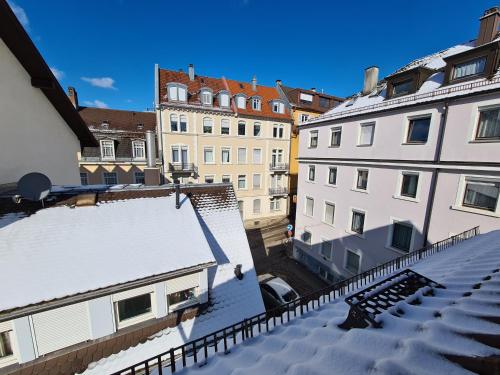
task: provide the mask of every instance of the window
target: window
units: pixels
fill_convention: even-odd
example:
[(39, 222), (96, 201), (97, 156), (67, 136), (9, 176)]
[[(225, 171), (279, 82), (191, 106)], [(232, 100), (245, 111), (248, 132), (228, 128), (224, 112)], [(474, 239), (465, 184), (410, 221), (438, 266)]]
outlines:
[(196, 297), (196, 288), (190, 288), (188, 289), (173, 293), (167, 295), (167, 299), (169, 308), (170, 309), (175, 306), (181, 304), (186, 304), (189, 302), (198, 302), (198, 301)]
[(394, 222), (392, 228), (392, 232), (391, 247), (407, 252), (411, 251), (410, 250), (413, 230), (413, 226), (411, 224), (400, 222)]
[(214, 183), (214, 175), (209, 175), (205, 176), (205, 183), (210, 184)]
[(177, 132), (178, 130), (178, 116), (175, 114), (171, 114), (170, 117), (170, 123), (171, 131), (173, 132)]
[(476, 135), (476, 140), (500, 140), (500, 108), (494, 108), (496, 109), (481, 110), (479, 116), (479, 121), (477, 130)]
[(139, 184), (145, 184), (145, 176), (144, 172), (135, 172), (134, 175), (134, 183)]
[(313, 165), (309, 165), (308, 168), (308, 181), (312, 181), (311, 182), (315, 181), (315, 166)]
[(134, 141), (132, 143), (134, 144), (132, 145), (133, 151), (133, 158), (138, 159), (144, 159), (146, 158), (145, 147), (145, 142), (143, 141)]
[(300, 116), (300, 122), (305, 122), (309, 119), (309, 115), (307, 114), (302, 113)]
[(363, 170), (359, 169), (357, 170), (356, 189), (361, 190), (367, 190), (368, 174), (368, 170)]
[(151, 295), (149, 294), (144, 294), (137, 296), (121, 300), (115, 303), (117, 312), (118, 321), (121, 322), (125, 320), (131, 319), (142, 315), (147, 314), (152, 312)]
[(173, 83), (167, 85), (168, 93), (168, 99), (171, 101), (180, 101), (185, 102), (187, 99), (187, 90), (185, 86), (183, 85)]
[(244, 214), (243, 216), (244, 210), (244, 201), (240, 200), (238, 200), (238, 206), (239, 212), (241, 217), (243, 218)]
[(279, 124), (274, 124), (273, 127), (273, 138), (277, 138), (282, 139), (284, 135), (284, 126)]
[(322, 240), (321, 244), (320, 253), (323, 257), (329, 260), (333, 259), (332, 258), (332, 242), (328, 240)]
[(328, 178), (328, 179), (327, 183), (330, 185), (336, 185), (337, 183), (337, 167), (329, 167)]
[(259, 174), (254, 174), (253, 177), (253, 189), (260, 189), (261, 187), (261, 175)]
[(180, 115), (180, 132), (187, 132), (187, 117), (184, 115)]
[(228, 93), (224, 92), (219, 94), (219, 103), (220, 107), (224, 107), (225, 108), (229, 107), (230, 103), (229, 97)]
[(0, 360), (6, 357), (13, 355), (12, 343), (11, 342), (10, 331), (6, 331), (4, 332), (0, 332)]
[(320, 107), (325, 108), (329, 108), (330, 106), (330, 99), (325, 97), (320, 96), (319, 99), (319, 103)]
[(340, 127), (335, 127), (331, 129), (330, 140), (330, 147), (339, 147), (341, 143), (341, 138), (342, 128)]
[(496, 211), (500, 192), (500, 182), (466, 178), (463, 200), (463, 206), (483, 210), (494, 212)]
[(103, 175), (104, 180), (104, 184), (109, 185), (116, 185), (118, 182), (117, 178), (117, 174), (114, 172), (104, 172)]
[(241, 121), (238, 124), (238, 135), (241, 136), (245, 136), (246, 132), (246, 126), (245, 122)]
[(402, 174), (400, 195), (404, 197), (416, 198), (417, 192), (418, 182), (419, 178), (419, 174), (415, 173), (403, 172)]
[(238, 175), (238, 189), (246, 189), (246, 175)]
[(237, 108), (241, 109), (245, 109), (246, 107), (246, 100), (245, 96), (241, 95), (237, 95), (236, 98)]
[(301, 237), (303, 242), (306, 244), (311, 245), (312, 241), (312, 235), (310, 231), (304, 230)]
[(206, 89), (202, 89), (201, 92), (201, 100), (203, 105), (210, 105), (210, 107), (213, 103), (212, 102), (212, 93), (210, 90)]
[(238, 148), (238, 164), (246, 164), (247, 162), (246, 155), (247, 149), (245, 148)]
[(403, 81), (402, 82), (394, 83), (392, 89), (392, 96), (399, 96), (408, 94), (411, 92), (413, 85), (413, 81), (414, 80), (411, 79)]
[(82, 172), (81, 174), (80, 172), (80, 179), (81, 185), (88, 185), (88, 174), (86, 172)]
[(330, 225), (334, 225), (335, 206), (334, 204), (329, 202), (325, 202), (324, 212), (324, 216), (323, 221), (328, 224)]
[(252, 98), (252, 109), (255, 110), (260, 111), (261, 109), (261, 99), (259, 98)]
[(310, 216), (312, 217), (314, 213), (314, 199), (310, 197), (306, 197), (306, 204), (305, 211), (305, 215)]
[(261, 136), (261, 124), (257, 122), (255, 122), (253, 126), (253, 135), (254, 137), (258, 137)]
[(369, 146), (373, 144), (373, 140), (374, 134), (375, 125), (374, 123), (371, 123), (367, 124), (361, 124), (360, 127), (360, 132), (358, 145), (363, 146)]
[(255, 164), (261, 164), (262, 160), (262, 150), (259, 148), (254, 148), (252, 157), (254, 165)]
[(113, 159), (115, 158), (114, 141), (110, 140), (101, 140), (101, 155), (103, 159)]
[(253, 202), (253, 213), (256, 214), (260, 213), (261, 209), (261, 200), (259, 199), (254, 199)]
[(231, 149), (227, 147), (223, 147), (222, 149), (221, 147), (221, 160), (222, 164), (230, 164), (231, 160), (230, 159)]
[(431, 117), (427, 117), (425, 118), (411, 119), (409, 122), (407, 141), (407, 143), (425, 143), (427, 142), (430, 125)]
[(349, 271), (355, 274), (359, 273), (360, 263), (360, 255), (350, 250), (346, 249), (346, 255), (345, 268)]
[(207, 164), (213, 164), (215, 160), (214, 159), (214, 151), (213, 147), (205, 147), (204, 150), (204, 163)]
[(222, 175), (221, 182), (224, 183), (229, 183), (231, 182), (231, 178), (230, 175)]
[(272, 105), (273, 112), (282, 114), (283, 112), (284, 114), (284, 103), (278, 101), (274, 101), (273, 100)]
[(213, 132), (213, 120), (210, 118), (207, 117), (203, 118), (203, 133), (206, 134), (212, 134)]
[(363, 212), (353, 210), (352, 212), (351, 231), (362, 235), (364, 231), (364, 227), (365, 215)]
[(312, 103), (313, 101), (313, 95), (305, 93), (300, 93), (300, 100), (307, 103)]
[(271, 162), (273, 166), (280, 165), (280, 163), (283, 163), (283, 150), (281, 149), (272, 149), (272, 155)]
[(481, 57), (458, 64), (454, 65), (453, 69), (452, 80), (458, 79), (483, 73), (485, 68), (486, 62), (486, 57)]
[(221, 122), (221, 134), (224, 135), (229, 135), (230, 133), (230, 123), (229, 119), (222, 119)]
[(279, 211), (280, 209), (280, 204), (281, 200), (278, 198), (274, 198), (270, 200), (270, 210), (273, 211)]
[(316, 130), (314, 131), (310, 131), (309, 134), (309, 148), (316, 148), (318, 145), (318, 131)]

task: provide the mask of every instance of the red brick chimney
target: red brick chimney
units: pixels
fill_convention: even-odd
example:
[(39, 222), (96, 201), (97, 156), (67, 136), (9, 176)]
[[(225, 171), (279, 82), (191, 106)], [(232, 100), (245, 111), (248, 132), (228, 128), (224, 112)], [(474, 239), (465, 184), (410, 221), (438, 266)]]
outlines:
[(70, 100), (76, 109), (78, 109), (79, 105), (78, 102), (78, 98), (76, 90), (74, 87), (68, 87), (68, 96)]
[(485, 11), (483, 16), (480, 19), (480, 27), (478, 37), (475, 44), (478, 46), (488, 43), (494, 40), (497, 36), (498, 30), (500, 23), (500, 11), (499, 7), (494, 7)]

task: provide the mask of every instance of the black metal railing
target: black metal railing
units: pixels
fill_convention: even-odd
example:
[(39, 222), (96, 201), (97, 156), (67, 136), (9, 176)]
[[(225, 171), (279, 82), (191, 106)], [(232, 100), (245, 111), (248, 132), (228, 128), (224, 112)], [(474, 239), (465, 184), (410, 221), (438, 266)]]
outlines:
[(289, 164), (287, 163), (270, 163), (269, 168), (272, 171), (287, 171), (289, 168)]
[[(98, 156), (80, 156), (79, 161), (81, 163), (101, 163), (99, 162), (108, 163), (121, 163), (125, 162), (146, 163), (148, 158), (119, 157), (111, 158), (105, 158)], [(156, 164), (160, 164), (161, 160), (157, 158), (156, 160)]]
[(288, 188), (286, 187), (272, 187), (270, 188), (269, 189), (269, 195), (287, 195), (288, 193)]
[(114, 373), (112, 375), (144, 374), (149, 375), (153, 369), (155, 374), (163, 375), (170, 373), (174, 373), (178, 370), (194, 364), (204, 364), (212, 354), (220, 352), (227, 353), (232, 346), (265, 332), (271, 332), (276, 326), (285, 324), (291, 320), (308, 312), (317, 309), (324, 304), (341, 297), (365, 285), (372, 283), (376, 278), (391, 274), (400, 269), (405, 268), (420, 260), (475, 236), (479, 234), (479, 227), (475, 227), (461, 233), (422, 248), (394, 259), (349, 278), (308, 294), (279, 307), (251, 317), (235, 324), (209, 334), (200, 338), (170, 349), (162, 353)]
[(197, 166), (193, 163), (169, 163), (168, 165), (168, 169), (170, 173), (197, 173)]

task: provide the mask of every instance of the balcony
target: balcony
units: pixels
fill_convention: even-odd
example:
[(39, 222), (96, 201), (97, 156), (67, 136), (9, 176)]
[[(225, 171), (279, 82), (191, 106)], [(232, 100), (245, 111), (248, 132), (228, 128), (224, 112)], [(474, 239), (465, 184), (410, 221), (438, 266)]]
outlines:
[[(79, 161), (81, 163), (87, 163), (91, 164), (96, 163), (111, 163), (109, 164), (129, 163), (146, 164), (148, 159), (144, 158), (122, 157), (109, 158), (105, 158), (98, 156), (80, 156)], [(156, 165), (161, 163), (160, 159), (156, 158)]]
[(286, 187), (271, 187), (273, 188), (269, 188), (269, 195), (274, 196), (287, 196), (289, 192), (288, 188)]
[(198, 170), (197, 166), (193, 163), (169, 163), (168, 166), (168, 170), (170, 173), (179, 175), (182, 174), (195, 174), (199, 171)]
[(288, 172), (289, 168), (289, 164), (287, 163), (270, 163), (269, 167), (270, 171), (277, 172)]

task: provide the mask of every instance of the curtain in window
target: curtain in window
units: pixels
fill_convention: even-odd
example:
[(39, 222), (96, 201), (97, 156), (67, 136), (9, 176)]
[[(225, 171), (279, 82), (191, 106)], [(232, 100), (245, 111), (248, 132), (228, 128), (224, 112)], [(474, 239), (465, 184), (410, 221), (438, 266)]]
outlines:
[(256, 164), (260, 164), (261, 162), (261, 150), (259, 149), (254, 149), (253, 152), (253, 162)]
[(500, 109), (494, 109), (496, 110), (481, 111), (480, 115), (480, 119), (477, 134), (477, 138), (500, 138)]
[(178, 100), (177, 91), (177, 87), (175, 86), (169, 86), (168, 89), (168, 96), (170, 100)]
[(228, 149), (223, 149), (222, 152), (222, 163), (229, 163), (230, 161), (230, 150)]
[(315, 168), (314, 166), (310, 166), (309, 169), (309, 179), (310, 181), (314, 181), (315, 179)]
[(329, 184), (335, 185), (336, 184), (337, 172), (336, 168), (330, 168), (329, 171), (329, 181), (328, 179)]
[(211, 149), (205, 149), (204, 152), (204, 158), (206, 163), (210, 163), (214, 161), (213, 154), (213, 150)]
[(204, 118), (203, 121), (203, 133), (212, 133), (213, 122), (211, 118)]
[(221, 122), (221, 134), (229, 134), (229, 120), (226, 119), (222, 119)]
[(187, 132), (187, 117), (185, 115), (181, 115), (180, 118), (180, 131), (183, 132)]
[(402, 250), (409, 251), (410, 249), (412, 233), (412, 226), (406, 225), (399, 223), (394, 223), (393, 227), (393, 231), (392, 246)]
[(334, 220), (334, 216), (335, 206), (332, 204), (325, 203), (325, 222), (330, 223), (328, 224), (333, 224)]
[(255, 199), (253, 202), (253, 212), (256, 213), (260, 213), (261, 201), (260, 199)]
[(261, 176), (259, 174), (255, 174), (254, 176), (253, 174), (253, 187), (256, 188), (260, 188), (261, 184), (260, 179), (261, 181)]
[(357, 212), (353, 212), (352, 217), (352, 231), (357, 232), (355, 233), (363, 234), (364, 220), (364, 214)]
[(359, 255), (350, 251), (347, 251), (347, 253), (346, 268), (352, 272), (357, 273), (359, 270), (359, 259), (360, 259)]
[(178, 120), (177, 115), (171, 113), (170, 118), (171, 131), (178, 131)]
[(495, 211), (496, 209), (498, 198), (500, 191), (500, 184), (496, 183), (491, 183), (476, 181), (472, 182), (467, 182), (464, 197), (464, 205), (484, 209), (491, 211)]
[(401, 195), (415, 198), (418, 184), (418, 175), (414, 175), (406, 174), (403, 177), (402, 186), (402, 190)]
[(478, 74), (483, 72), (485, 67), (486, 59), (484, 56), (483, 58), (477, 59), (460, 64), (457, 64), (454, 68), (453, 75), (453, 79), (459, 78), (471, 75)]
[(365, 125), (361, 127), (360, 142), (361, 145), (371, 145), (373, 136), (374, 125)]
[(238, 151), (238, 163), (246, 163), (246, 149), (244, 148), (239, 148)]
[(311, 198), (306, 198), (306, 215), (311, 216), (313, 216), (314, 206), (314, 200)]

